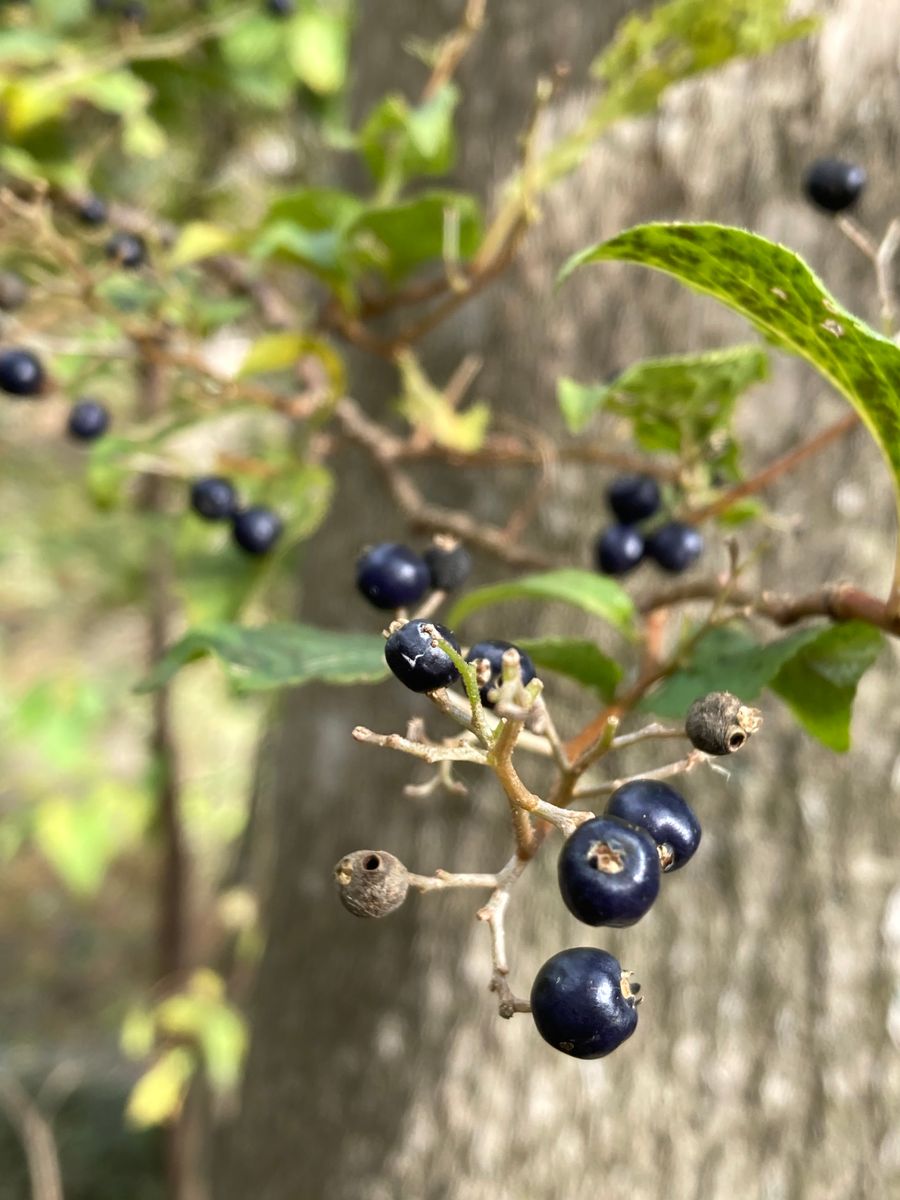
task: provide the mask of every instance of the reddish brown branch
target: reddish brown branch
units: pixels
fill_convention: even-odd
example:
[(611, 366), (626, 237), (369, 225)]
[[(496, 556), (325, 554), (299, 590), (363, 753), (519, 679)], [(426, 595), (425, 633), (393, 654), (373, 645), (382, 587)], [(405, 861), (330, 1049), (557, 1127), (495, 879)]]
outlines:
[(860, 418), (855, 411), (851, 411), (834, 423), (774, 461), (754, 476), (734, 486), (708, 505), (684, 514), (687, 520), (697, 523), (719, 516), (740, 500), (764, 490), (779, 478), (792, 470), (804, 460), (816, 454), (858, 426)]

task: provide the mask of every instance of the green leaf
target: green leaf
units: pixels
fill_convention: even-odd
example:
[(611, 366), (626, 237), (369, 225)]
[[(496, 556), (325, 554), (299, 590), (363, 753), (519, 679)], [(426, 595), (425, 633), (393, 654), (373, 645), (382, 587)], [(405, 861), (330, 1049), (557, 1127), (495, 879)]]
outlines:
[(784, 699), (806, 730), (831, 749), (846, 750), (849, 746), (849, 722), (858, 679), (872, 665), (882, 643), (881, 634), (862, 623), (850, 622), (841, 625), (803, 629), (761, 646), (743, 625), (734, 624), (710, 630), (695, 644), (685, 664), (644, 700), (640, 708), (664, 716), (682, 719), (693, 701), (713, 690), (728, 690), (744, 700), (754, 700), (768, 686)]
[(222, 624), (190, 632), (170, 649), (138, 690), (147, 691), (162, 686), (185, 664), (205, 655), (213, 654), (221, 660), (228, 674), (242, 690), (266, 690), (315, 682), (338, 684), (378, 682), (387, 676), (383, 639), (375, 635), (319, 629), (305, 625), (284, 623), (252, 628)]
[(471, 404), (461, 411), (428, 379), (412, 351), (408, 350), (397, 356), (396, 360), (400, 369), (403, 391), (398, 403), (399, 409), (415, 430), (425, 432), (433, 442), (451, 449), (470, 453), (482, 446), (490, 418), (490, 408), (484, 403)]
[(472, 613), (485, 607), (510, 600), (533, 599), (566, 603), (606, 621), (625, 634), (631, 634), (634, 617), (634, 606), (628, 594), (613, 580), (595, 573), (576, 569), (563, 569), (524, 577), (495, 585), (490, 585), (471, 592), (461, 598), (448, 616), (448, 624), (452, 626), (460, 622)]
[(865, 624), (851, 622), (828, 628), (790, 659), (772, 680), (770, 686), (789, 706), (797, 719), (807, 731), (832, 750), (845, 753), (850, 747), (850, 727), (852, 708), (859, 680), (875, 661), (884, 642), (880, 632)]
[(182, 229), (176, 242), (169, 255), (169, 262), (171, 267), (179, 267), (234, 249), (240, 239), (233, 231), (206, 221), (197, 221), (186, 224)]
[(290, 369), (295, 366), (309, 344), (309, 340), (306, 335), (287, 332), (280, 332), (261, 336), (251, 345), (238, 372), (239, 377), (245, 377), (249, 375), (277, 372)]
[(289, 61), (297, 77), (313, 91), (322, 95), (330, 95), (340, 90), (345, 81), (347, 61), (347, 22), (338, 15), (320, 9), (301, 13), (291, 21), (288, 27), (286, 47)]
[(192, 1052), (184, 1047), (175, 1047), (164, 1051), (156, 1062), (136, 1083), (127, 1101), (126, 1116), (130, 1123), (140, 1128), (144, 1128), (164, 1123), (177, 1115), (184, 1101), (190, 1080), (196, 1070), (197, 1062)]
[(609, 47), (595, 60), (591, 72), (608, 85), (601, 106), (608, 118), (652, 112), (663, 93), (671, 84), (722, 65), (733, 58), (765, 54), (784, 43), (815, 31), (816, 20), (789, 18), (790, 0), (674, 0), (656, 7), (647, 15), (631, 16), (621, 23)]
[(583, 264), (608, 260), (622, 260), (654, 267), (681, 280), (693, 289), (711, 295), (749, 320), (775, 346), (806, 359), (852, 403), (879, 444), (891, 468), (896, 491), (900, 494), (900, 348), (841, 307), (800, 257), (788, 249), (744, 230), (712, 224), (661, 223), (638, 226), (572, 257), (561, 270), (562, 280)]
[(455, 142), (453, 128), (453, 116), (459, 97), (457, 89), (448, 83), (419, 107), (411, 107), (402, 95), (391, 95), (385, 98), (368, 117), (359, 134), (360, 149), (376, 181), (392, 180), (399, 186), (415, 176), (443, 174), (450, 170), (455, 156)]
[[(480, 241), (482, 228), (480, 209), (474, 197), (460, 193), (441, 191), (421, 194), (412, 199), (364, 210), (348, 229), (347, 234), (357, 247), (364, 250), (378, 270), (394, 282), (401, 280), (419, 266), (442, 258), (446, 252), (458, 261), (465, 261), (473, 255)], [(455, 216), (458, 232), (457, 244), (445, 246), (445, 230), (450, 216)]]
[(517, 638), (515, 644), (531, 656), (540, 674), (545, 670), (557, 672), (597, 692), (603, 701), (611, 700), (622, 675), (622, 669), (616, 661), (603, 653), (593, 642), (587, 640), (562, 638), (526, 639)]
[(112, 860), (135, 843), (142, 831), (147, 817), (146, 796), (108, 780), (93, 792), (80, 799), (60, 796), (43, 801), (35, 811), (34, 838), (39, 849), (71, 890), (79, 894), (90, 895), (98, 889)]
[(632, 421), (634, 437), (640, 447), (650, 452), (666, 451), (675, 453), (702, 448), (714, 432), (729, 427), (737, 397), (751, 385), (768, 377), (768, 355), (763, 348), (753, 345), (743, 345), (696, 355), (673, 356), (646, 360), (630, 367), (607, 385), (584, 387), (566, 379), (559, 382), (559, 402), (570, 430), (575, 433), (581, 430), (594, 412), (601, 408)]

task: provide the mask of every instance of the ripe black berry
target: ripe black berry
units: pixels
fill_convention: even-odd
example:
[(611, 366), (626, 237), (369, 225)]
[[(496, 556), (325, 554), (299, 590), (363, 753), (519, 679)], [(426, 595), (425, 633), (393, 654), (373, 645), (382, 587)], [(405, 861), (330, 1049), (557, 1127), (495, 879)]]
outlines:
[(254, 506), (237, 513), (233, 516), (232, 527), (234, 541), (240, 548), (253, 555), (264, 555), (271, 550), (283, 532), (283, 524), (279, 516), (271, 510), (262, 506)]
[(117, 232), (107, 242), (105, 248), (106, 257), (115, 262), (123, 269), (136, 269), (145, 264), (147, 257), (147, 248), (145, 240), (139, 235), (125, 232)]
[(600, 816), (584, 822), (565, 842), (558, 861), (558, 878), (562, 898), (572, 914), (589, 925), (630, 926), (646, 914), (656, 898), (660, 884), (660, 864), (656, 844), (648, 833), (614, 817)]
[(108, 410), (102, 403), (89, 399), (82, 399), (75, 404), (70, 411), (67, 424), (67, 430), (70, 436), (76, 439), (86, 441), (92, 441), (102, 436), (108, 429), (110, 422), (110, 415)]
[(530, 996), (533, 1019), (540, 1035), (554, 1048), (577, 1058), (590, 1059), (604, 1057), (634, 1034), (638, 1021), (635, 993), (618, 961), (606, 951), (587, 946), (561, 950), (542, 965), (534, 981)]
[(19, 348), (11, 348), (0, 352), (0, 391), (19, 397), (35, 397), (41, 392), (45, 379), (44, 369), (38, 357), (31, 351)]
[(659, 508), (661, 499), (659, 486), (653, 477), (644, 475), (627, 475), (615, 479), (607, 491), (607, 503), (614, 516), (624, 525), (634, 524), (653, 516)]
[(435, 643), (439, 637), (459, 652), (459, 645), (453, 633), (444, 626), (425, 620), (413, 620), (391, 634), (385, 645), (385, 659), (392, 672), (409, 689), (418, 693), (426, 693), (449, 685), (458, 678), (458, 671), (449, 655)]
[(507, 649), (514, 648), (518, 651), (520, 658), (520, 674), (523, 685), (527, 685), (536, 675), (534, 664), (528, 655), (510, 642), (498, 640), (481, 641), (473, 646), (466, 657), (466, 662), (473, 663), (479, 660), (486, 660), (490, 665), (490, 679), (479, 688), (482, 703), (487, 707), (493, 707), (494, 702), (489, 695), (502, 684), (502, 656)]
[(680, 794), (664, 782), (646, 779), (630, 781), (611, 794), (606, 813), (648, 832), (658, 847), (662, 848), (660, 858), (665, 871), (676, 870), (685, 865), (698, 848), (701, 838), (701, 827), (693, 811)]
[(237, 510), (238, 500), (236, 490), (229, 480), (215, 475), (198, 479), (192, 484), (190, 492), (190, 504), (194, 512), (206, 520), (213, 521), (231, 518)]
[(704, 538), (696, 527), (677, 521), (672, 521), (656, 530), (646, 541), (646, 553), (662, 568), (673, 573), (679, 573), (686, 570), (698, 560), (704, 548)]
[(623, 575), (637, 567), (643, 559), (645, 551), (644, 539), (638, 531), (631, 526), (621, 525), (613, 525), (603, 532), (596, 543), (595, 552), (595, 559), (598, 570), (608, 575)]
[(866, 172), (863, 167), (833, 158), (825, 158), (814, 161), (808, 168), (804, 177), (803, 188), (807, 199), (818, 208), (831, 213), (838, 213), (852, 206), (860, 196), (867, 182)]
[(104, 224), (108, 218), (108, 209), (104, 200), (97, 195), (88, 195), (77, 202), (75, 211), (78, 218), (83, 224), (90, 226), (98, 226)]
[(423, 557), (430, 574), (432, 588), (441, 591), (451, 591), (463, 585), (470, 576), (473, 564), (471, 556), (464, 546), (451, 539), (438, 540), (424, 552)]
[(374, 606), (381, 609), (394, 609), (418, 603), (430, 588), (430, 575), (423, 558), (407, 547), (396, 543), (383, 543), (366, 550), (357, 563), (356, 585), (361, 594)]
[(294, 13), (296, 7), (295, 0), (266, 0), (266, 9), (269, 14), (273, 16), (280, 17), (288, 16)]

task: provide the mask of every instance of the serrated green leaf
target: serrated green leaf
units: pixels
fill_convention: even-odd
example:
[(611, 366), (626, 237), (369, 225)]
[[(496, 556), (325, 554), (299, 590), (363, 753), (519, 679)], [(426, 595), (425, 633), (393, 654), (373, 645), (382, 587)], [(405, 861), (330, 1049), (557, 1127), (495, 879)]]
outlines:
[(601, 408), (632, 421), (634, 439), (641, 448), (650, 452), (681, 453), (702, 448), (714, 432), (729, 428), (737, 398), (750, 386), (768, 377), (768, 355), (761, 346), (742, 345), (695, 355), (670, 356), (642, 361), (631, 366), (606, 385), (587, 387), (562, 379), (559, 385), (559, 402), (571, 432), (580, 432), (592, 414)]
[(743, 230), (712, 224), (654, 223), (634, 228), (572, 257), (561, 271), (561, 281), (583, 264), (609, 260), (626, 261), (653, 267), (675, 277), (696, 291), (709, 294), (748, 319), (775, 346), (804, 358), (853, 404), (882, 450), (891, 470), (896, 490), (900, 496), (900, 348), (840, 306), (800, 257), (785, 247)]
[(461, 261), (467, 260), (476, 252), (481, 236), (482, 226), (479, 205), (473, 196), (441, 190), (421, 194), (412, 199), (368, 209), (362, 212), (348, 228), (347, 235), (381, 273), (394, 282), (400, 281), (419, 266), (443, 258), (445, 250), (445, 227), (450, 215), (455, 215), (458, 231), (458, 243), (446, 248)]
[(862, 623), (850, 622), (827, 629), (793, 656), (771, 681), (770, 686), (789, 706), (797, 719), (809, 733), (832, 750), (845, 753), (850, 747), (850, 723), (857, 686), (862, 676), (876, 661), (884, 640), (879, 631)]
[(469, 593), (458, 600), (448, 617), (448, 624), (455, 625), (479, 609), (509, 600), (530, 599), (557, 601), (577, 607), (608, 622), (623, 633), (631, 634), (634, 618), (634, 606), (628, 594), (613, 580), (595, 573), (576, 569), (564, 569), (523, 577), (503, 583), (484, 587)]
[(603, 653), (593, 642), (581, 639), (556, 638), (528, 639), (517, 638), (515, 644), (529, 654), (540, 674), (545, 670), (557, 672), (597, 692), (605, 702), (611, 700), (622, 675), (622, 669), (616, 661)]
[(267, 690), (316, 682), (339, 684), (377, 682), (387, 676), (383, 639), (375, 635), (324, 630), (300, 624), (283, 623), (254, 628), (222, 624), (192, 631), (171, 648), (138, 690), (147, 691), (162, 686), (186, 663), (211, 653), (220, 659), (229, 675), (241, 690)]

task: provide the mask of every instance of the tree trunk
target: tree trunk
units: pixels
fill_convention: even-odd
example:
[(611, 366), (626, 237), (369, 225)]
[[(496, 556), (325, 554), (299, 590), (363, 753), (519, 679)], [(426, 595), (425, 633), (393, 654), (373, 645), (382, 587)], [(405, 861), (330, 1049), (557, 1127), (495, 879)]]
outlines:
[[(860, 688), (851, 754), (841, 760), (800, 734), (772, 695), (764, 699), (766, 727), (724, 780), (711, 772), (689, 776), (684, 788), (704, 823), (704, 844), (692, 867), (667, 884), (653, 912), (633, 930), (592, 932), (570, 918), (557, 897), (552, 846), (513, 892), (508, 928), (514, 990), (526, 995), (538, 964), (565, 945), (603, 944), (639, 974), (646, 995), (636, 1036), (608, 1060), (583, 1064), (550, 1050), (525, 1016), (502, 1022), (485, 987), (490, 971), (486, 930), (472, 922), (473, 896), (413, 896), (399, 913), (378, 924), (356, 921), (340, 909), (330, 869), (344, 851), (365, 846), (392, 850), (414, 870), (495, 870), (508, 853), (502, 801), (489, 783), (464, 798), (409, 800), (401, 788), (427, 776), (406, 758), (352, 743), (354, 724), (398, 732), (416, 711), (438, 726), (428, 707), (398, 686), (302, 691), (288, 697), (271, 748), (270, 843), (258, 853), (270, 883), (267, 946), (252, 1007), (253, 1042), (241, 1115), (222, 1146), (219, 1200), (586, 1200), (618, 1189), (638, 1197), (883, 1198), (900, 1190), (899, 1039), (900, 907), (895, 850), (900, 838), (895, 769), (900, 712), (891, 689), (892, 648)], [(748, 338), (747, 328), (714, 304), (634, 267), (596, 266), (554, 294), (554, 273), (569, 252), (644, 218), (709, 218), (747, 226), (798, 249), (849, 307), (873, 319), (878, 309), (869, 266), (826, 219), (811, 212), (798, 196), (801, 167), (817, 154), (844, 153), (871, 170), (863, 217), (878, 231), (894, 213), (900, 0), (838, 0), (815, 39), (671, 91), (656, 118), (620, 125), (554, 195), (518, 266), (430, 342), (428, 360), (439, 380), (469, 351), (486, 358), (478, 387), (505, 421), (528, 421), (554, 434), (556, 377), (599, 378), (643, 355), (700, 349)], [(568, 58), (575, 81), (628, 4), (507, 0), (489, 7), (489, 22), (462, 71), (461, 182), (488, 196), (508, 168), (537, 73)], [(774, 527), (761, 571), (765, 584), (798, 591), (843, 576), (884, 594), (890, 581), (893, 508), (887, 473), (866, 434), (858, 431), (781, 484), (770, 500), (793, 523)], [(370, 629), (374, 616), (352, 593), (352, 562), (362, 544), (405, 535), (364, 460), (349, 452), (341, 465), (340, 500), (303, 561), (303, 618)], [(766, 460), (842, 411), (842, 402), (803, 364), (779, 359), (772, 383), (755, 391), (742, 410), (751, 461)], [(398, 0), (362, 6), (359, 53), (366, 99), (400, 85), (414, 95), (422, 73), (400, 53), (403, 39), (450, 28), (463, 5)], [(567, 468), (541, 510), (534, 538), (581, 565), (602, 518), (603, 475)], [(431, 473), (429, 494), (495, 520), (506, 512), (510, 489), (487, 475)], [(569, 612), (497, 609), (464, 633), (511, 637), (581, 629)], [(382, 412), (391, 386), (368, 366), (355, 382), (360, 401)], [(583, 104), (574, 86), (552, 112), (551, 125), (566, 127)], [(708, 550), (708, 567), (724, 561), (720, 541)]]

